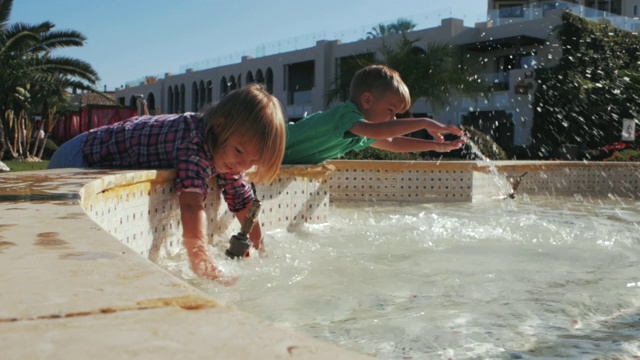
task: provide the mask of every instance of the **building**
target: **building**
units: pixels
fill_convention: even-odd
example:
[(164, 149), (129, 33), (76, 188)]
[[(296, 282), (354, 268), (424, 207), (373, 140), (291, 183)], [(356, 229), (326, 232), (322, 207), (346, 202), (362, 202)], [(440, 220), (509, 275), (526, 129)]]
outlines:
[[(590, 9), (597, 11), (604, 12), (614, 15), (620, 15), (626, 17), (638, 17), (640, 1), (636, 0), (565, 0), (566, 3), (578, 5)], [(497, 10), (505, 17), (509, 15), (519, 17), (523, 17), (528, 8), (536, 7), (546, 9), (558, 7), (562, 2), (543, 0), (488, 0), (488, 11)]]
[[(552, 29), (561, 22), (561, 12), (567, 10), (594, 21), (604, 21), (620, 28), (635, 32), (640, 28), (640, 21), (635, 18), (640, 0), (576, 0), (567, 2), (520, 0), (488, 0), (487, 20), (468, 27), (462, 20), (454, 18), (442, 19), (439, 26), (411, 31), (406, 35), (411, 39), (420, 39), (416, 46), (425, 46), (430, 42), (449, 42), (463, 49), (464, 60), (480, 66), (482, 72), (481, 76), (493, 90), (491, 99), (454, 99), (446, 111), (433, 115), (425, 101), (417, 101), (412, 108), (412, 113), (433, 116), (443, 123), (472, 125), (491, 135), (498, 144), (505, 147), (530, 144), (533, 121), (532, 102), (536, 87), (535, 68), (554, 66), (563, 54), (558, 42), (553, 36)], [(309, 113), (325, 110), (327, 106), (325, 95), (339, 77), (340, 72), (357, 56), (368, 54), (378, 57), (383, 40), (388, 44), (398, 40), (401, 35), (390, 35), (383, 38), (364, 39), (344, 43), (338, 40), (323, 39), (308, 48), (259, 57), (243, 56), (235, 63), (196, 70), (191, 68), (180, 74), (166, 73), (163, 78), (149, 77), (138, 83), (116, 90), (116, 99), (121, 105), (136, 106), (136, 96), (143, 95), (146, 99), (151, 113), (175, 113), (200, 110), (203, 105), (218, 100), (231, 90), (251, 82), (264, 83), (269, 91), (283, 103), (288, 119), (294, 121)]]

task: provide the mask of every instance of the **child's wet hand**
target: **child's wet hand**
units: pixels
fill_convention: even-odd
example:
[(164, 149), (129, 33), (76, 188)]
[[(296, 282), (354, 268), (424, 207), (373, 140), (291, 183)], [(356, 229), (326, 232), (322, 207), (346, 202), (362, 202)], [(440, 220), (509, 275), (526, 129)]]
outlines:
[(460, 148), (467, 143), (467, 139), (465, 137), (461, 137), (457, 139), (452, 141), (451, 142), (451, 143), (453, 147), (451, 150)]
[(440, 143), (444, 143), (445, 141), (445, 139), (441, 132), (434, 132), (436, 133), (431, 133), (431, 134), (435, 141), (439, 142)]
[(235, 276), (223, 276), (216, 279), (211, 279), (225, 286), (232, 286), (236, 284), (239, 279), (239, 277)]
[(221, 270), (217, 268), (210, 262), (209, 263), (210, 267), (206, 265), (199, 268), (204, 270), (194, 272), (199, 276), (206, 279), (215, 281), (225, 286), (231, 286), (236, 284), (239, 279), (237, 276), (231, 276), (222, 272)]
[(452, 125), (450, 125), (448, 126), (449, 130), (449, 133), (457, 136), (464, 137), (468, 135), (460, 128), (460, 127)]
[(238, 281), (238, 277), (232, 277), (225, 274), (218, 268), (212, 262), (208, 251), (202, 247), (197, 247), (198, 249), (190, 253), (189, 259), (192, 270), (197, 276), (218, 282), (226, 286), (234, 285)]
[(442, 148), (441, 151), (444, 152), (458, 149), (462, 147), (466, 142), (463, 138), (458, 138), (458, 139), (450, 141), (445, 142), (441, 144)]
[(260, 258), (264, 258), (267, 257), (267, 253), (266, 249), (263, 244), (258, 250), (258, 255)]

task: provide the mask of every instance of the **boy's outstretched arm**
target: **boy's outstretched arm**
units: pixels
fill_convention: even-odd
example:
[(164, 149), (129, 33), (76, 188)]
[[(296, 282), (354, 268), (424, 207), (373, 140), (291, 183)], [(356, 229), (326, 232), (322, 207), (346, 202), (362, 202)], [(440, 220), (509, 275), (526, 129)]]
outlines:
[(452, 141), (444, 141), (442, 142), (402, 136), (386, 139), (379, 139), (371, 145), (372, 147), (393, 152), (418, 152), (427, 151), (448, 152), (462, 147), (466, 142), (464, 138), (460, 138)]
[(442, 134), (450, 133), (459, 136), (463, 136), (464, 132), (459, 127), (452, 125), (445, 125), (432, 119), (426, 118), (410, 118), (406, 119), (397, 119), (376, 123), (365, 121), (358, 122), (351, 127), (350, 131), (356, 135), (374, 139), (385, 139), (405, 135), (412, 132), (425, 129), (434, 137), (436, 141), (441, 142), (445, 141)]

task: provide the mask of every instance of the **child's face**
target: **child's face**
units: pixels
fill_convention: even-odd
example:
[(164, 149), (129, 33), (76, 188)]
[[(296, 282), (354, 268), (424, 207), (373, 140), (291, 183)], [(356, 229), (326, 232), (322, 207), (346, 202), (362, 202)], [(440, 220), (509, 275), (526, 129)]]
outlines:
[(362, 113), (367, 121), (377, 123), (395, 119), (396, 114), (400, 112), (404, 103), (398, 95), (389, 93), (377, 97), (372, 94), (368, 93), (368, 98), (364, 98), (362, 102)]
[(219, 149), (215, 155), (214, 153), (213, 165), (218, 171), (223, 173), (238, 174), (249, 169), (258, 163), (259, 155), (257, 147), (245, 140), (243, 136), (232, 136), (223, 148)]

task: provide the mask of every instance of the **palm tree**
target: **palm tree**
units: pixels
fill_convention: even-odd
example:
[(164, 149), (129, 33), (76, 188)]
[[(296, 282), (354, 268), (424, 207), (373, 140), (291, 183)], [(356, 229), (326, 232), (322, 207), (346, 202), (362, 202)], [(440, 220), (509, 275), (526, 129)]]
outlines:
[[(83, 46), (86, 39), (84, 35), (74, 30), (55, 31), (53, 23), (47, 21), (33, 25), (22, 23), (8, 24), (13, 2), (13, 0), (0, 0), (0, 134), (4, 125), (6, 130), (10, 131), (5, 114), (9, 109), (16, 113), (23, 111), (29, 113), (37, 111), (47, 114), (49, 99), (58, 99), (71, 87), (78, 89), (98, 92), (94, 87), (99, 80), (99, 76), (89, 63), (74, 58), (51, 55), (54, 50), (62, 48)], [(13, 134), (5, 133), (0, 142), (4, 141), (7, 135), (17, 136), (17, 129), (13, 129)], [(4, 144), (0, 144), (1, 151)], [(35, 96), (30, 96), (30, 91)]]
[(386, 24), (380, 23), (375, 27), (372, 28), (371, 31), (367, 32), (367, 39), (383, 37), (388, 35), (395, 34), (404, 34), (408, 32), (413, 30), (417, 25), (412, 21), (406, 18), (400, 18), (394, 23)]
[(380, 22), (377, 26), (372, 28), (371, 31), (367, 32), (367, 39), (382, 37), (388, 35), (388, 26)]
[(388, 25), (392, 28), (392, 33), (400, 34), (404, 34), (411, 31), (418, 25), (409, 19), (405, 18), (399, 18), (395, 23)]
[(445, 42), (431, 42), (426, 44), (424, 49), (418, 46), (419, 39), (410, 40), (404, 34), (395, 47), (385, 43), (382, 47), (382, 57), (385, 64), (399, 72), (410, 91), (413, 102), (421, 98), (425, 99), (432, 111), (438, 113), (449, 105), (452, 100), (468, 97), (473, 98), (487, 91), (487, 85), (478, 80), (476, 69), (463, 65), (462, 58), (459, 48)]

